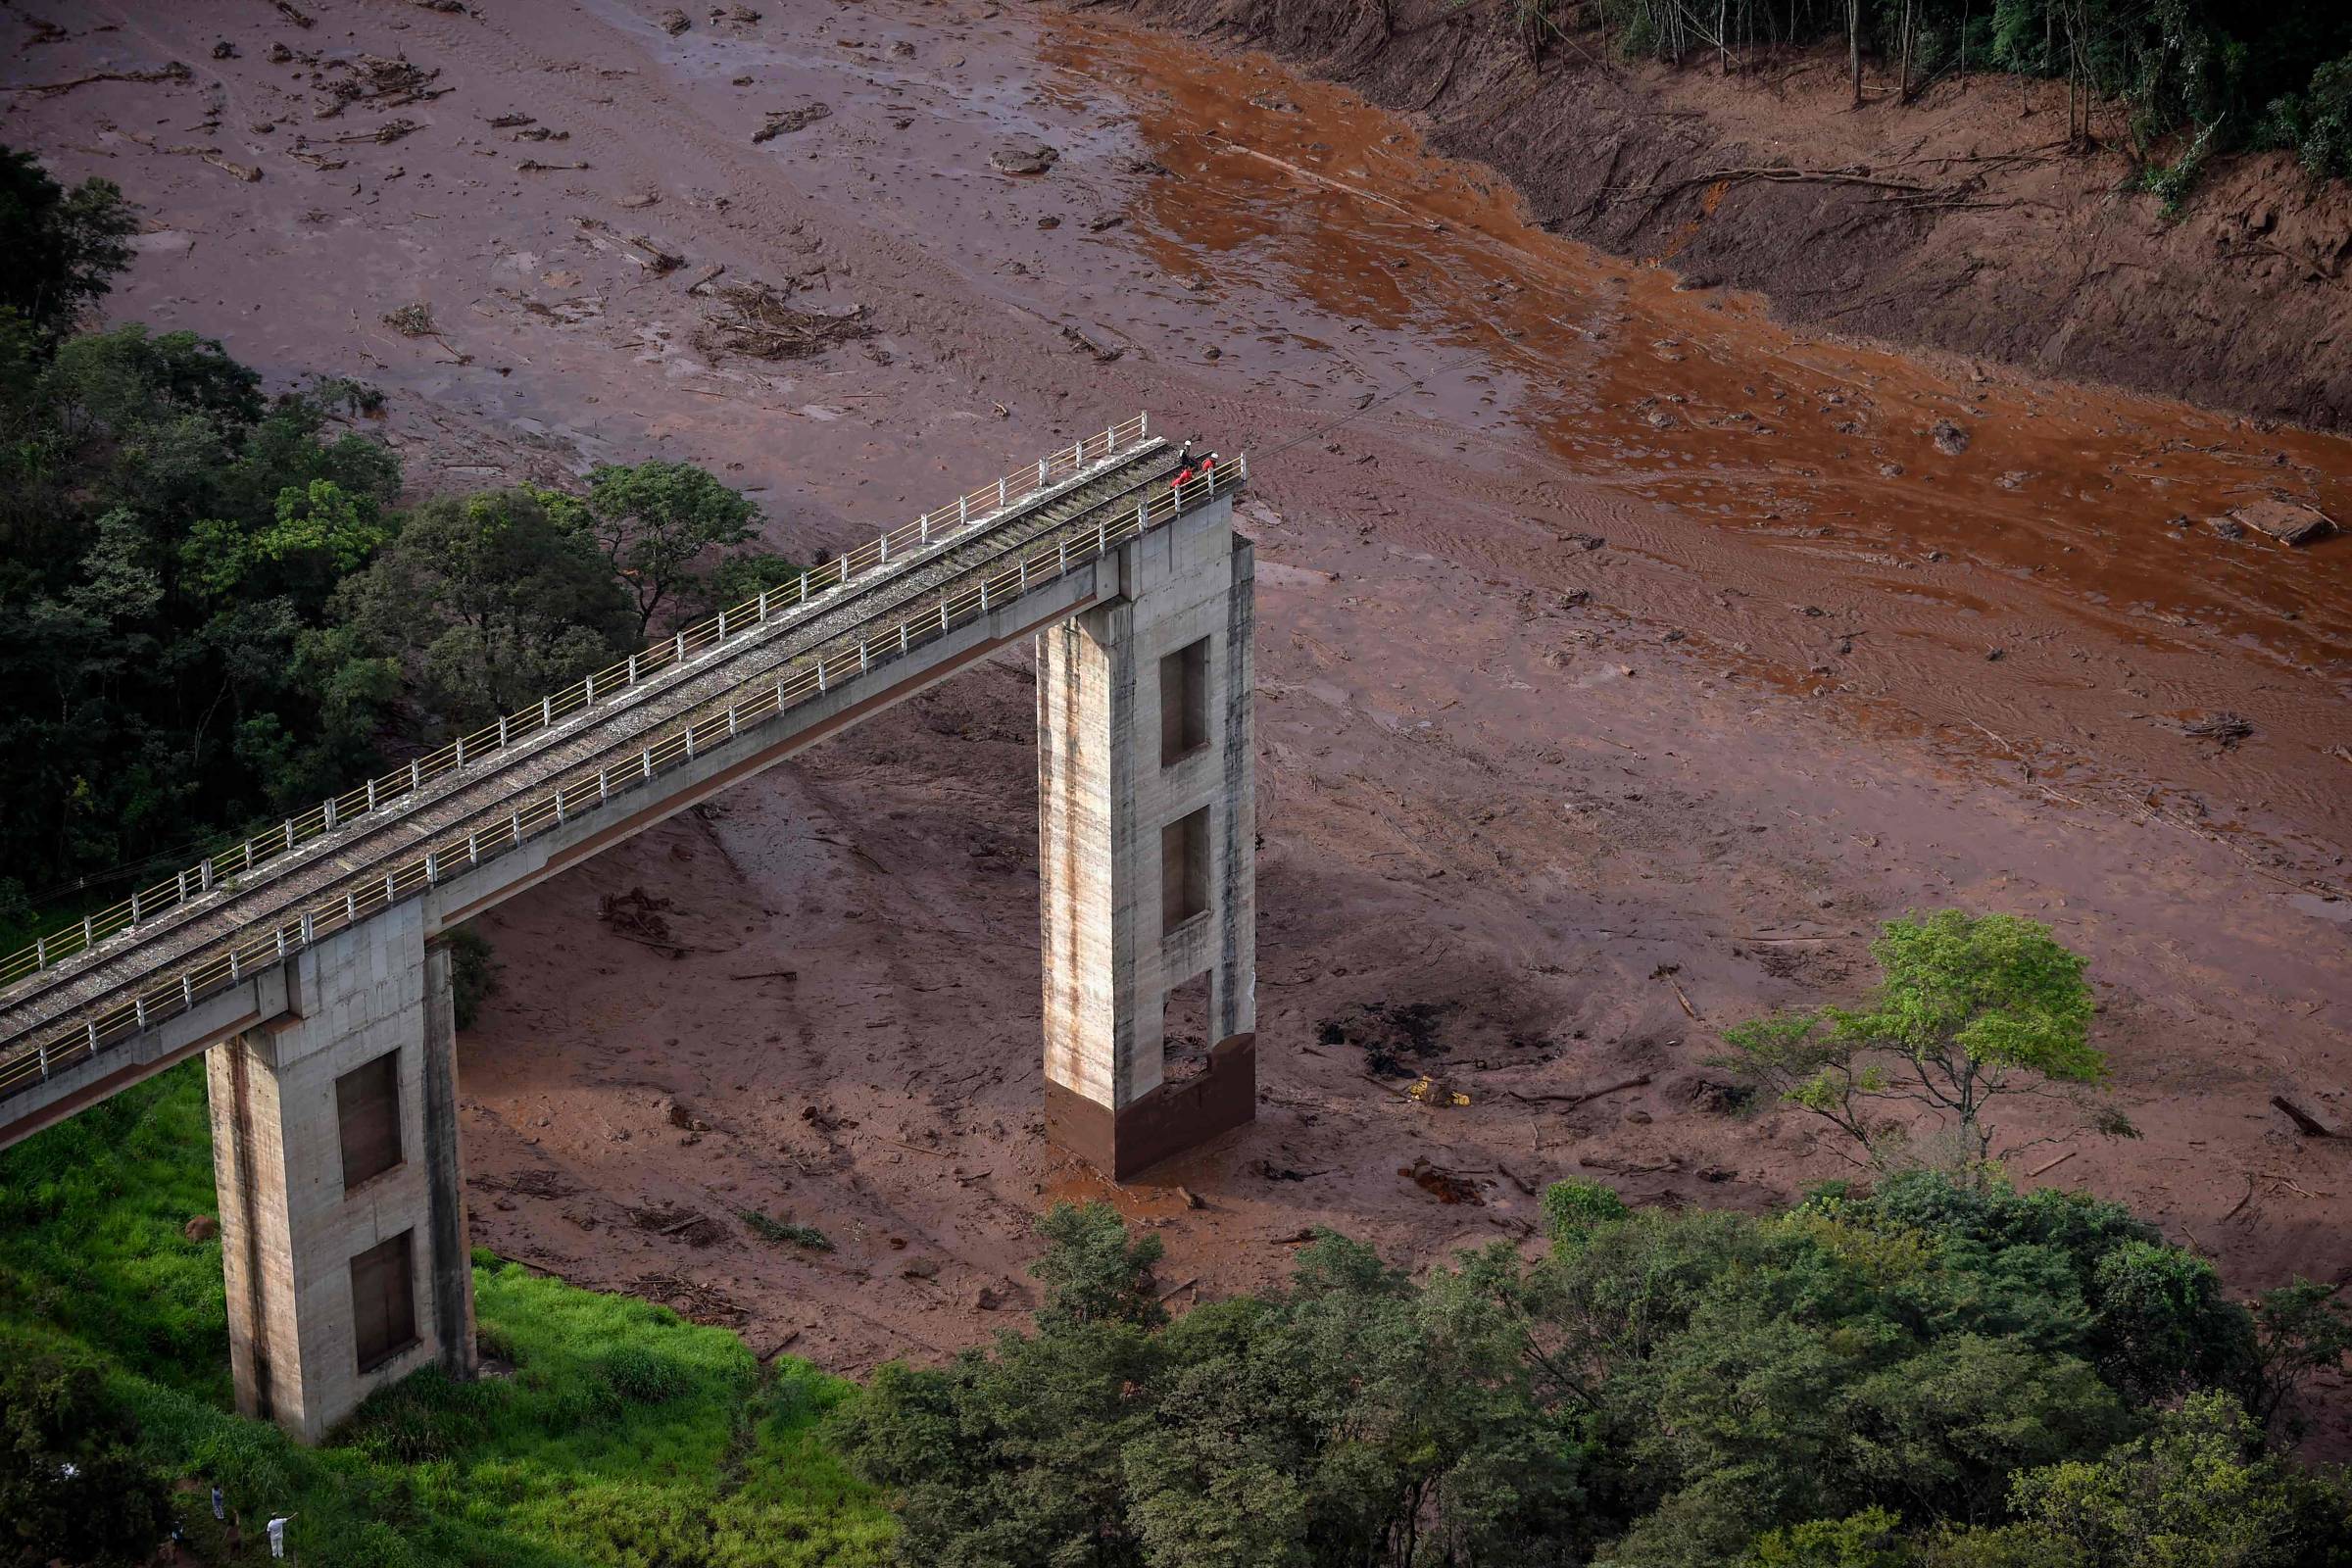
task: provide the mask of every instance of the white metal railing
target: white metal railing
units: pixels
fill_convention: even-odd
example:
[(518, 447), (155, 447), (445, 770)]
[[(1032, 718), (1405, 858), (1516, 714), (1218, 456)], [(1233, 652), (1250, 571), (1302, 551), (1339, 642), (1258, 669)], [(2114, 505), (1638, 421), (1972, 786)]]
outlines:
[(830, 656), (802, 660), (715, 713), (684, 723), (642, 748), (635, 761), (585, 770), (517, 805), (487, 829), (444, 835), (408, 860), (321, 901), (240, 933), (225, 954), (158, 974), (128, 1001), (0, 1060), (0, 1100), (14, 1095), (239, 982), (257, 970), (520, 845), (576, 813), (639, 787), (739, 733), (879, 664), (886, 663), (1106, 554), (1113, 547), (1239, 486), (1247, 479), (1247, 455), (1165, 489), (1151, 488), (1133, 510), (1099, 517), (1093, 533), (1029, 550), (974, 586), (941, 592), (935, 604), (860, 630), (854, 645)]
[(526, 741), (536, 740), (595, 706), (632, 691), (652, 675), (695, 662), (746, 631), (794, 615), (812, 600), (872, 569), (898, 563), (998, 518), (1002, 514), (1149, 439), (1148, 412), (1082, 440), (806, 572), (793, 585), (777, 588), (657, 641), (627, 659), (457, 740), (205, 859), (109, 908), (85, 915), (0, 959), (0, 988), (77, 956), (129, 929), (235, 884), (238, 879), (364, 817), (383, 818), (432, 786)]

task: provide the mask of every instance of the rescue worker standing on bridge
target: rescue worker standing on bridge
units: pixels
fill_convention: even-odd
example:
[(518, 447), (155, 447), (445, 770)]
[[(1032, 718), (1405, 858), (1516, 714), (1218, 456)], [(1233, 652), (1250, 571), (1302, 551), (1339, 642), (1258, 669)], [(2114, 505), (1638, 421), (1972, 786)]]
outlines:
[(1180, 445), (1178, 454), (1179, 467), (1171, 482), (1171, 491), (1180, 501), (1183, 486), (1190, 480), (1193, 474), (1190, 454), (1191, 440), (1189, 438)]

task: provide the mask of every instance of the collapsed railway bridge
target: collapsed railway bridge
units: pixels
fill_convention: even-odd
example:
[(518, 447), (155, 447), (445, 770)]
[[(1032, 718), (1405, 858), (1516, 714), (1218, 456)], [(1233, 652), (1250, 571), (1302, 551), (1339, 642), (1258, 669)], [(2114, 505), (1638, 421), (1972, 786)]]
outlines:
[[(1045, 1079), (1049, 1135), (1117, 1180), (1251, 1118), (1255, 1095), (1251, 546), (1231, 525), (1247, 460), (1191, 466), (1139, 416), (1096, 434), (422, 758), (219, 853), (0, 961), (0, 1149), (201, 1052), (206, 1054), (234, 1380), (239, 1408), (314, 1442), (375, 1388), (434, 1360), (463, 1377), (474, 1369), (470, 1268), (460, 1164), (449, 931), (472, 915), (1027, 637), (1036, 640)], [(1170, 990), (1206, 975), (1210, 1049), (1204, 1070), (1176, 1083), (1163, 1078), (1163, 1012)]]

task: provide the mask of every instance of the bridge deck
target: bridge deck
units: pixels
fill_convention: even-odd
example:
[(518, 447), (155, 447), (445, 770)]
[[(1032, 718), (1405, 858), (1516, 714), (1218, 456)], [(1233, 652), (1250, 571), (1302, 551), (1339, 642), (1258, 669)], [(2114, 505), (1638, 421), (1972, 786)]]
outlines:
[(923, 642), (976, 613), (1006, 606), (1110, 546), (1228, 491), (1244, 477), (1239, 463), (1173, 493), (1174, 451), (1136, 428), (1069, 464), (1070, 473), (928, 547), (862, 552), (867, 568), (798, 604), (735, 612), (699, 649), (675, 642), (684, 657), (521, 740), (443, 775), (234, 879), (16, 982), (0, 1000), (0, 1100), (27, 1091), (323, 935), (364, 919), (450, 875), (502, 854), (573, 811), (649, 781), (683, 758)]

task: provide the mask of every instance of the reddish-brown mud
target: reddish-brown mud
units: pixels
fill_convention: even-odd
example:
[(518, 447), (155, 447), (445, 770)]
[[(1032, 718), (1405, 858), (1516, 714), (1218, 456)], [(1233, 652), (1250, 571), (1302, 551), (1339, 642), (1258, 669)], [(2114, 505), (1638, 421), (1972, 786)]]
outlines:
[[(384, 0), (311, 0), (312, 30), (256, 6), (160, 20), (127, 6), (52, 7), (69, 34), (9, 61), (12, 84), (189, 60), (195, 79), (9, 94), (0, 138), (122, 182), (151, 219), (116, 315), (210, 332), (275, 377), (356, 370), (388, 392), (386, 429), (423, 490), (565, 474), (587, 462), (690, 457), (754, 491), (783, 548), (835, 548), (1136, 406), (1252, 456), (1245, 527), (1259, 541), (1260, 1105), (1256, 1124), (1115, 1192), (1041, 1138), (1032, 695), (1020, 662), (980, 669), (485, 916), (505, 983), (461, 1048), (475, 1227), (485, 1244), (586, 1284), (656, 1294), (845, 1371), (976, 1343), (1027, 1303), (1028, 1220), (1053, 1198), (1106, 1196), (1164, 1236), (1179, 1302), (1275, 1278), (1306, 1226), (1340, 1225), (1417, 1266), (1467, 1243), (1528, 1236), (1544, 1182), (1596, 1175), (1642, 1202), (1766, 1206), (1843, 1166), (1799, 1113), (1725, 1116), (1708, 1061), (1724, 1026), (1770, 1006), (1850, 999), (1869, 981), (1868, 932), (1902, 909), (1956, 905), (2042, 918), (2090, 958), (2117, 1100), (2145, 1137), (2082, 1148), (2040, 1178), (2132, 1200), (2245, 1288), (2352, 1270), (2352, 1140), (2300, 1137), (2271, 1097), (2352, 1117), (2345, 849), (2352, 539), (2295, 551), (2204, 520), (2277, 489), (2352, 518), (2352, 445), (2139, 399), (1788, 331), (1759, 308), (1544, 235), (1487, 172), (1428, 157), (1407, 124), (1255, 56), (1177, 42), (1099, 18), (974, 4), (772, 5), (763, 21), (662, 31), (654, 5), (517, 0), (456, 16)], [(697, 341), (709, 266), (868, 310), (879, 335), (799, 363), (713, 359)], [(439, 70), (449, 96), (320, 119), (318, 74), (365, 51)], [(1370, 1040), (1468, 1099), (1440, 1109), (1366, 1074)], [(836, 1245), (820, 1254), (759, 1239), (742, 1210), (817, 1225)], [(1017, 136), (1060, 151), (1047, 174), (1001, 174), (987, 154)], [(2224, 710), (2253, 724), (2233, 746), (2180, 728)], [(428, 303), (440, 337), (402, 337), (381, 317)], [(757, 144), (769, 116), (815, 102), (832, 113)], [(327, 143), (398, 118), (424, 122), (395, 142)], [(247, 184), (178, 144), (263, 170)]]
[(2283, 152), (2241, 152), (2208, 159), (2176, 212), (2143, 188), (2149, 165), (2186, 152), (2185, 141), (2144, 148), (2128, 105), (2092, 104), (2075, 140), (2067, 84), (1944, 70), (1901, 99), (1888, 62), (1867, 61), (1863, 103), (1856, 104), (1841, 42), (1804, 51), (1751, 43), (1725, 56), (1696, 51), (1679, 66), (1625, 59), (1597, 7), (1579, 7), (1533, 32), (1511, 25), (1512, 11), (1442, 0), (1122, 0), (1140, 17), (1264, 45), (1412, 116), (1444, 152), (1491, 165), (1520, 184), (1548, 228), (1621, 255), (1667, 260), (1688, 276), (1770, 293), (1775, 316), (2332, 429), (2352, 424), (2352, 187), (2314, 177)]

